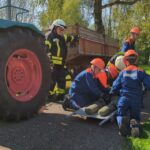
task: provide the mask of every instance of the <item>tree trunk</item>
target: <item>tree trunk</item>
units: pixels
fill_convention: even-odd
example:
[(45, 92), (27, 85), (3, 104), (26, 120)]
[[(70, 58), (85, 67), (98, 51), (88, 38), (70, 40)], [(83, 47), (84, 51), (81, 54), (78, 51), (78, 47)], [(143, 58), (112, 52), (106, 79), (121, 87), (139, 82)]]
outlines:
[(112, 34), (112, 19), (111, 15), (112, 11), (112, 7), (110, 7), (109, 14), (108, 27), (108, 34), (111, 38)]
[(111, 2), (111, 0), (109, 3), (102, 5), (102, 1), (104, 0), (94, 0), (94, 13), (95, 25), (96, 31), (100, 33), (105, 34), (105, 31), (104, 26), (102, 20), (102, 10), (105, 8), (110, 7), (116, 5), (132, 5), (139, 1), (142, 1), (140, 0), (126, 1), (116, 0)]
[(94, 0), (94, 13), (95, 27), (97, 32), (100, 33), (104, 34), (105, 32), (105, 31), (102, 20), (102, 0)]

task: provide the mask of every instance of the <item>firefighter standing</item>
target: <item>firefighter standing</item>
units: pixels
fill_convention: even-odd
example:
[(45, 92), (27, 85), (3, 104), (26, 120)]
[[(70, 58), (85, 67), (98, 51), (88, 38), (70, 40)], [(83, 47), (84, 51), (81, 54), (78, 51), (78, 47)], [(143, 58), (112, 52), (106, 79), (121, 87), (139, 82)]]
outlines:
[[(51, 60), (53, 65), (52, 74), (52, 82), (54, 82), (50, 85), (49, 98), (51, 98), (51, 99), (55, 97), (55, 99), (59, 100), (63, 100), (63, 99), (65, 92), (65, 83), (66, 85), (65, 76), (66, 76), (65, 69), (64, 67), (67, 54), (67, 42), (71, 42), (76, 39), (75, 38), (74, 36), (65, 35), (64, 32), (64, 31), (67, 27), (65, 23), (62, 19), (56, 19), (52, 24), (50, 30), (51, 28), (51, 31), (47, 37), (45, 43), (49, 48), (48, 56), (49, 56)], [(54, 89), (56, 85), (57, 83), (57, 89), (55, 94)]]

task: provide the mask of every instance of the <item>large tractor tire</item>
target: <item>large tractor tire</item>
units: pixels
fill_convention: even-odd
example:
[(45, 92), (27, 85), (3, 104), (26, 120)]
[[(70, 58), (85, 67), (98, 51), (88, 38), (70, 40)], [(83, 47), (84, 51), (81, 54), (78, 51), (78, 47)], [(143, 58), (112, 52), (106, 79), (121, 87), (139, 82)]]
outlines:
[(24, 118), (28, 118), (37, 113), (41, 106), (45, 104), (45, 101), (48, 91), (50, 79), (49, 63), (48, 59), (44, 50), (44, 37), (33, 31), (27, 28), (15, 27), (3, 30), (0, 30), (0, 86), (0, 117), (7, 119), (19, 120)]

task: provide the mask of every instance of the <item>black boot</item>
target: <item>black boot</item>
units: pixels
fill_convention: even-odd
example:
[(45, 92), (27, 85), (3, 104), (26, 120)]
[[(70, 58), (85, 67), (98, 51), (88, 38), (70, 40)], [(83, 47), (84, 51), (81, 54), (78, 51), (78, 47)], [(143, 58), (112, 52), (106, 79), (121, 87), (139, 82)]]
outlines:
[(55, 94), (51, 95), (48, 95), (47, 103), (48, 102), (55, 102), (57, 98), (57, 95)]
[(58, 94), (57, 96), (56, 94), (56, 100), (55, 101), (62, 104), (64, 101), (64, 96), (66, 95), (62, 94)]
[(131, 119), (130, 124), (131, 132), (131, 136), (134, 137), (139, 137), (140, 135), (140, 127), (139, 129), (140, 125), (136, 119)]
[(66, 110), (66, 111), (71, 109), (70, 106), (70, 98), (69, 94), (68, 94), (64, 96), (64, 100), (62, 104), (63, 109)]
[(123, 119), (122, 123), (119, 127), (119, 135), (123, 136), (127, 136), (130, 135), (130, 130), (129, 126), (130, 122), (128, 117), (123, 117)]

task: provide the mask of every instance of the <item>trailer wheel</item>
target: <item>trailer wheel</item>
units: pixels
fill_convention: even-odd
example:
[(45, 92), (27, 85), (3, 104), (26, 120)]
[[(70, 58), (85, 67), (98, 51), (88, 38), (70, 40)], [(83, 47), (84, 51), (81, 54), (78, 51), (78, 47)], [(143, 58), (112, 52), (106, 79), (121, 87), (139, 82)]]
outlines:
[(47, 95), (50, 82), (50, 77), (49, 64), (48, 59), (44, 50), (44, 38), (37, 33), (29, 29), (16, 27), (17, 28), (12, 28), (5, 30), (0, 30), (0, 53), (1, 51), (0, 60), (0, 113), (3, 118), (8, 119), (13, 119), (19, 120), (23, 118), (30, 118), (33, 114), (37, 113), (41, 106), (45, 104), (45, 100)]

